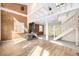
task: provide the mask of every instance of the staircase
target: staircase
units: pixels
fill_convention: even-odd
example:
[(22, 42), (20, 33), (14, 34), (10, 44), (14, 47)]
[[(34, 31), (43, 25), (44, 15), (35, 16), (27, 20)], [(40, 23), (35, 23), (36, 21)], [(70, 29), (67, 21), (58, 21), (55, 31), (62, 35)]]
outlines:
[(68, 34), (74, 30), (76, 29), (74, 28), (72, 28), (62, 33), (53, 40), (57, 40)]
[[(78, 29), (79, 27), (77, 23), (78, 23), (78, 19), (77, 21), (78, 17), (77, 19), (78, 15), (78, 11), (75, 12), (75, 13), (65, 19), (66, 20), (62, 22), (62, 25), (65, 24), (64, 26), (65, 30), (64, 28), (65, 31), (64, 31), (52, 40), (58, 40), (68, 35), (71, 35), (69, 34), (74, 32), (72, 31), (75, 31), (75, 34), (76, 36), (74, 40), (75, 40), (76, 45), (78, 45), (78, 38), (79, 40), (78, 35)], [(74, 21), (73, 22), (73, 20), (74, 20)], [(66, 27), (65, 28), (65, 26), (66, 26)], [(73, 38), (73, 37), (72, 36), (72, 38)]]

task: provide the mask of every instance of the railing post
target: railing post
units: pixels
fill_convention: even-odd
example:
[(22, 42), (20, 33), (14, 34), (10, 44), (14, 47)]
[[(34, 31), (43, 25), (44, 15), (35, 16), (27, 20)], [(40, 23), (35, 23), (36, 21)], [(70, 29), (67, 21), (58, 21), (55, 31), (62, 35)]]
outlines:
[(77, 13), (74, 18), (75, 22), (75, 29), (76, 33), (75, 31), (76, 37), (75, 45), (77, 46), (78, 45), (78, 41), (79, 37), (77, 36), (79, 36), (78, 31), (79, 33), (78, 28), (78, 13)]
[(78, 28), (76, 28), (76, 45), (78, 45)]
[(54, 38), (55, 40), (55, 26), (53, 26), (53, 30)]

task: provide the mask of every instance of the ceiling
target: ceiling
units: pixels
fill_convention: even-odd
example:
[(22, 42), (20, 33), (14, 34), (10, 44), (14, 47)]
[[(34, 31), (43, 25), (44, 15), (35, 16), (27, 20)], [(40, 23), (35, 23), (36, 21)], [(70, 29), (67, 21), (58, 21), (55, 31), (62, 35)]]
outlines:
[[(51, 11), (55, 8), (56, 8), (56, 4), (54, 3), (43, 3), (45, 4), (41, 3), (37, 3), (39, 4), (33, 4), (29, 7), (31, 7), (29, 14), (28, 12), (29, 20), (29, 22), (34, 22), (40, 24), (45, 25), (45, 21), (48, 20), (49, 20), (48, 23), (50, 23), (50, 24), (54, 22), (55, 23), (54, 19), (55, 21), (56, 19), (56, 17), (48, 18), (50, 19), (45, 19), (46, 16), (50, 15)], [(50, 9), (51, 9), (51, 10), (50, 11)]]
[[(29, 24), (30, 22), (35, 22), (35, 23), (42, 24), (42, 25), (45, 25), (45, 21), (47, 20), (49, 24), (52, 24), (52, 25), (57, 22), (57, 16), (56, 15), (55, 16), (47, 17), (50, 16), (51, 14), (54, 14), (56, 12), (57, 8), (62, 7), (63, 6), (63, 4), (65, 5), (66, 3), (20, 3), (24, 5), (27, 5), (28, 6), (28, 13), (27, 15), (29, 20)], [(58, 10), (60, 10), (58, 9)], [(60, 12), (60, 11), (59, 12)]]
[(34, 23), (45, 25), (45, 22), (47, 19), (49, 24), (54, 24), (56, 21), (56, 16), (51, 17), (48, 19), (44, 17), (46, 17), (52, 13), (54, 13), (51, 11), (55, 10), (57, 4), (58, 5), (60, 4), (50, 3), (19, 3), (21, 4), (29, 6), (28, 7), (28, 14), (27, 15), (29, 20), (29, 24), (31, 22), (36, 22)]

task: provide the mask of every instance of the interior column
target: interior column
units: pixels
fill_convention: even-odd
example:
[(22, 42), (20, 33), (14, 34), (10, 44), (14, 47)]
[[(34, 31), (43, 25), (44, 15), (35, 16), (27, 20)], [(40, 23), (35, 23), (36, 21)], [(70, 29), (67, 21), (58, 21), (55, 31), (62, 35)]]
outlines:
[(46, 19), (46, 25), (45, 23), (46, 31), (46, 40), (48, 40), (48, 21)]

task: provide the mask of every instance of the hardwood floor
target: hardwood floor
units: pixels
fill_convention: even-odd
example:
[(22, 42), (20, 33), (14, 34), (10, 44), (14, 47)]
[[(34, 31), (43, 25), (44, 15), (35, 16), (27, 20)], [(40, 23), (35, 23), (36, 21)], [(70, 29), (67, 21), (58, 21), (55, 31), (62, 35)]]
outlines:
[(17, 44), (16, 45), (10, 42), (6, 42), (5, 44), (5, 42), (0, 44), (0, 56), (78, 56), (79, 54), (79, 50), (73, 49), (66, 47), (58, 45), (54, 43), (51, 43), (47, 41), (43, 40), (35, 40), (27, 41), (25, 40)]

